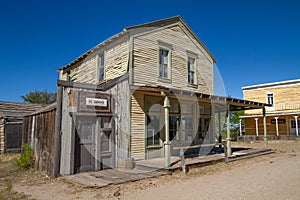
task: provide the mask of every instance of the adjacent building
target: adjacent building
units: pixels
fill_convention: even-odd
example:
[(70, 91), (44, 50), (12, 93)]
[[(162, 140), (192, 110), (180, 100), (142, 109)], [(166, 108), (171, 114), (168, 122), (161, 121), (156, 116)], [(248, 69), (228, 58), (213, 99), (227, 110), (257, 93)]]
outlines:
[[(297, 80), (292, 80), (277, 82), (248, 86), (242, 88), (244, 96), (244, 99), (255, 101), (264, 102), (272, 106), (266, 108), (267, 132), (269, 136), (275, 136), (279, 137), (290, 136), (299, 136), (299, 126), (300, 126), (298, 117), (300, 114), (300, 79), (295, 79)], [(247, 135), (259, 136), (263, 135), (263, 113), (259, 110), (249, 110), (245, 111), (245, 116), (241, 116), (241, 120), (244, 120), (245, 127), (244, 128), (244, 133), (247, 137)]]
[(30, 104), (10, 102), (6, 102), (0, 101), (0, 153), (13, 152), (18, 152), (21, 150), (22, 138), (22, 132), (23, 118), (25, 115), (35, 111), (41, 108), (41, 105), (35, 104)]

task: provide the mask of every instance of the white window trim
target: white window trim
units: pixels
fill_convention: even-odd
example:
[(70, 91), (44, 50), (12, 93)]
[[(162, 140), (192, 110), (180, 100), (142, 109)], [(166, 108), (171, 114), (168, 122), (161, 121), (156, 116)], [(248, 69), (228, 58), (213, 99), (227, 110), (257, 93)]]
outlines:
[[(96, 55), (96, 67), (97, 71), (96, 76), (97, 83), (102, 81), (105, 80), (105, 74), (106, 76), (105, 69), (105, 63), (106, 61), (105, 56), (106, 56), (104, 51)], [(100, 63), (101, 61), (100, 60), (101, 56), (99, 55), (103, 54), (104, 62), (104, 73), (103, 77), (104, 76), (103, 80), (99, 80), (100, 72), (100, 67), (101, 63)]]
[(268, 107), (267, 108), (268, 111), (274, 111), (274, 107), (275, 103), (274, 93), (272, 92), (267, 92), (266, 95), (266, 103), (270, 103), (268, 101), (268, 95), (271, 94), (272, 94), (273, 98), (273, 102), (272, 106)]
[(268, 95), (272, 95), (273, 101), (272, 107), (273, 107), (275, 103), (274, 98), (274, 93), (272, 92), (267, 92), (266, 95), (266, 102), (269, 103), (268, 100)]
[[(159, 40), (158, 42), (157, 59), (158, 66), (157, 70), (158, 76), (158, 80), (161, 81), (171, 83), (172, 77), (172, 45), (165, 42)], [(163, 77), (160, 77), (160, 50), (165, 50), (169, 51), (168, 58), (168, 76), (167, 78)]]

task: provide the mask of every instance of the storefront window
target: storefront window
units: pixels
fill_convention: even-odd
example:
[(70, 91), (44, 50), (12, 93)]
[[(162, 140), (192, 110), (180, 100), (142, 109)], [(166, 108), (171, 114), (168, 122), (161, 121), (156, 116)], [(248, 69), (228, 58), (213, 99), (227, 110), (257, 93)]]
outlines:
[(161, 137), (164, 125), (163, 110), (163, 106), (162, 108), (163, 102), (163, 98), (161, 97), (146, 96), (145, 104), (146, 112), (146, 146), (157, 146), (161, 145)]
[(206, 118), (202, 117), (200, 119), (199, 117), (198, 133), (198, 138), (203, 141), (208, 135), (210, 120), (210, 118)]
[(147, 146), (152, 146), (159, 145), (160, 143), (160, 116), (158, 115), (147, 115)]
[(174, 140), (172, 139), (179, 140), (179, 134), (180, 120), (179, 116), (170, 116), (169, 119), (169, 126), (170, 132), (169, 130), (170, 137), (170, 141)]

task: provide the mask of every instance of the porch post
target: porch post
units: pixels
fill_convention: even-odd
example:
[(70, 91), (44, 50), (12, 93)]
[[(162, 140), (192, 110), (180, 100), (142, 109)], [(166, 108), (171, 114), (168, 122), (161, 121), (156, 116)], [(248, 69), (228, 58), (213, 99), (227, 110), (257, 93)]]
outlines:
[(223, 147), (222, 146), (221, 142), (222, 143), (221, 127), (221, 115), (219, 110), (218, 115), (218, 129), (219, 135), (218, 136), (219, 148)]
[(300, 135), (299, 134), (298, 131), (299, 133), (298, 128), (298, 119), (297, 121), (298, 116), (294, 116), (295, 120), (296, 130), (296, 136)]
[(240, 136), (242, 136), (242, 119), (239, 119), (239, 126)]
[(231, 148), (230, 133), (230, 104), (227, 104), (227, 110), (226, 114), (227, 120), (227, 136), (226, 140), (227, 146), (227, 156), (229, 157), (231, 154)]
[(266, 114), (265, 107), (263, 107), (263, 116), (264, 130), (264, 145), (265, 149), (268, 149), (267, 132), (266, 121)]
[(258, 119), (260, 118), (255, 118), (256, 128), (256, 136), (259, 136), (258, 129)]
[(168, 167), (170, 166), (170, 159), (171, 155), (170, 146), (171, 144), (169, 140), (169, 113), (170, 103), (169, 99), (165, 93), (163, 92), (161, 92), (161, 95), (164, 96), (164, 106), (165, 122), (165, 141), (164, 145), (165, 155), (165, 166)]
[(275, 118), (276, 126), (276, 135), (279, 136), (278, 122), (278, 117), (273, 117)]

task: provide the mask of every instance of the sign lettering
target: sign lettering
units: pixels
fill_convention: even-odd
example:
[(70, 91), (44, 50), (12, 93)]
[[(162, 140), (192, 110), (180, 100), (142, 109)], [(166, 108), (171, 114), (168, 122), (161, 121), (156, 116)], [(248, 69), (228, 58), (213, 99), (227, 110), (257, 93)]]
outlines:
[(86, 105), (89, 106), (96, 106), (103, 107), (107, 107), (107, 101), (106, 99), (92, 98), (86, 98)]

